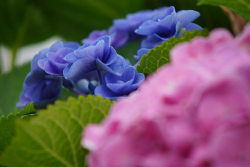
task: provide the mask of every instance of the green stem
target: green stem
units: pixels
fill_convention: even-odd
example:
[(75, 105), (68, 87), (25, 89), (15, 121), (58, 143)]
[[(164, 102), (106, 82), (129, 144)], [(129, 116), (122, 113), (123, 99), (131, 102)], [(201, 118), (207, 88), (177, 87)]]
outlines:
[(11, 71), (15, 66), (17, 54), (18, 49), (20, 48), (23, 42), (27, 31), (27, 27), (29, 23), (30, 19), (30, 18), (32, 15), (31, 10), (33, 9), (29, 6), (29, 8), (28, 6), (24, 17), (18, 32), (17, 35), (16, 41), (11, 49), (12, 58), (11, 61)]
[(18, 48), (13, 47), (11, 50), (11, 56), (12, 54), (11, 61), (11, 71), (15, 66), (16, 58), (17, 56), (17, 52)]
[(0, 45), (0, 76), (2, 75), (3, 67), (2, 58), (2, 54), (1, 50), (2, 52), (2, 47)]

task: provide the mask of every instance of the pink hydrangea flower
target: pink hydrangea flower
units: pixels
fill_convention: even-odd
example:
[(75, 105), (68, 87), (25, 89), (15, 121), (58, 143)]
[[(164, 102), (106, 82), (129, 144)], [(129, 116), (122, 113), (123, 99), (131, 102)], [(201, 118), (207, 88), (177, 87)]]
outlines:
[(84, 132), (83, 136), (82, 145), (91, 151), (88, 157), (88, 163), (90, 167), (250, 167), (250, 48), (250, 24), (241, 35), (235, 38), (226, 30), (220, 29), (213, 31), (208, 38), (196, 38), (190, 42), (181, 44), (173, 49), (171, 53), (172, 63), (159, 69), (157, 73), (150, 77), (140, 86), (139, 90), (133, 93), (128, 97), (120, 100), (114, 105), (108, 117), (99, 125), (89, 125)]

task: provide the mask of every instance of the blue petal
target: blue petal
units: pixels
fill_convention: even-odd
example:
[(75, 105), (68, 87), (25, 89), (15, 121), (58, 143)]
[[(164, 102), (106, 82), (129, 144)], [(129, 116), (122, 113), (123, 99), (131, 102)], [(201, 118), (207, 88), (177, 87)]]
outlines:
[(61, 63), (66, 63), (66, 60), (65, 62), (64, 57), (68, 54), (72, 53), (73, 51), (73, 49), (69, 48), (61, 48), (59, 49), (55, 52), (48, 52), (47, 56), (49, 60), (54, 62)]
[(45, 76), (45, 72), (41, 70), (37, 70), (29, 72), (25, 79), (24, 83), (28, 85), (38, 81), (40, 80), (44, 80)]
[(128, 30), (130, 28), (130, 24), (129, 24), (128, 20), (124, 19), (116, 19), (113, 21), (116, 28), (119, 28), (119, 30), (123, 30), (124, 31)]
[(176, 14), (174, 13), (170, 15), (165, 18), (159, 22), (159, 25), (155, 31), (155, 33), (162, 37), (167, 38), (168, 38), (174, 35), (176, 31)]
[(177, 13), (175, 12), (175, 8), (172, 6), (168, 7), (164, 7), (157, 9), (153, 11), (153, 18), (151, 19), (157, 20), (162, 19), (167, 16), (173, 13)]
[(118, 48), (124, 45), (129, 39), (129, 33), (126, 31), (114, 31), (116, 32), (113, 32), (110, 34), (111, 38), (111, 44), (114, 48)]
[(137, 73), (136, 69), (132, 66), (131, 66), (127, 68), (126, 68), (121, 76), (117, 76), (117, 75), (111, 73), (107, 73), (105, 76), (105, 81), (107, 88), (111, 89), (110, 90), (118, 95), (126, 95), (137, 88), (137, 84), (135, 83), (134, 83)]
[(95, 92), (94, 91), (95, 96), (100, 95), (104, 97), (104, 98), (108, 98), (112, 100), (114, 100), (118, 98), (119, 97), (115, 97), (117, 96), (112, 92), (105, 86), (104, 85), (100, 85), (96, 87)]
[(46, 53), (47, 54), (49, 49), (45, 49), (41, 50), (38, 54), (35, 55), (31, 62), (31, 71), (38, 69), (40, 69), (40, 67), (38, 65), (38, 60), (42, 59), (46, 57)]
[(141, 42), (141, 48), (144, 48), (151, 49), (160, 44), (163, 42), (161, 38), (158, 38), (160, 37), (156, 34), (154, 34), (149, 36), (147, 38)]
[(63, 72), (64, 77), (67, 79), (69, 79), (76, 82), (77, 81), (86, 77), (86, 74), (90, 72), (95, 70), (96, 68), (96, 62), (94, 58), (89, 56), (87, 56), (78, 60), (72, 64), (67, 65)]
[(202, 27), (194, 23), (191, 23), (189, 24), (185, 27), (187, 31), (200, 30), (202, 30)]
[(55, 80), (50, 80), (42, 90), (40, 97), (41, 100), (47, 99), (52, 100), (54, 100), (60, 95), (61, 91), (62, 80), (60, 79), (53, 79)]
[(134, 83), (138, 84), (138, 85), (142, 83), (145, 79), (145, 78), (144, 74), (140, 73), (137, 73), (137, 74), (134, 79)]
[(188, 24), (192, 22), (200, 16), (200, 13), (196, 11), (192, 10), (184, 10), (177, 12), (177, 16), (178, 22), (179, 20), (182, 24), (182, 26), (186, 26)]
[(19, 108), (23, 108), (31, 102), (32, 100), (24, 95), (25, 94), (21, 94), (20, 99), (18, 103), (15, 105)]
[(134, 90), (136, 90), (137, 86), (126, 84), (128, 83), (122, 84), (124, 83), (119, 84), (119, 83), (114, 84), (110, 84), (110, 83), (106, 85), (108, 89), (112, 90), (112, 92), (113, 92), (120, 96), (126, 95), (133, 91)]
[(66, 42), (68, 43), (64, 43), (64, 47), (70, 48), (74, 50), (78, 48), (79, 48), (80, 45), (76, 42)]
[(77, 59), (78, 59), (74, 53), (73, 51), (72, 53), (68, 54), (64, 57), (64, 60), (70, 63), (75, 63), (73, 62), (77, 61)]
[(105, 30), (100, 30), (102, 31), (98, 30), (93, 30), (95, 31), (92, 31), (88, 37), (88, 38), (83, 39), (82, 41), (83, 45), (85, 43), (91, 43), (95, 41), (101, 37), (105, 35), (107, 35), (107, 31)]
[(97, 45), (97, 43), (100, 43), (98, 42), (103, 41), (106, 46), (106, 47), (110, 47), (111, 41), (110, 36), (106, 35), (102, 37), (95, 41), (92, 45)]
[(39, 67), (43, 70), (45, 70), (45, 65), (47, 64), (48, 60), (47, 58), (45, 58), (38, 60), (38, 63), (37, 63)]
[(45, 72), (51, 75), (60, 76), (62, 76), (63, 72), (63, 70), (66, 66), (66, 64), (61, 64), (54, 62), (56, 63), (54, 63), (50, 61), (48, 61), (45, 66)]
[(145, 22), (139, 27), (139, 28), (135, 30), (135, 33), (142, 35), (149, 35), (155, 32), (158, 26), (158, 23), (152, 20), (150, 20)]
[(98, 56), (95, 54), (96, 50), (96, 46), (92, 46), (94, 45), (90, 46), (89, 46), (82, 49), (78, 49), (74, 51), (74, 53), (77, 58), (77, 59), (81, 59), (82, 57), (86, 57), (86, 56), (95, 58)]
[(148, 52), (151, 50), (146, 48), (142, 48), (137, 51), (137, 55), (136, 60), (139, 61), (142, 57), (143, 55), (148, 53)]
[(108, 66), (98, 59), (96, 59), (96, 66), (98, 71), (112, 72), (114, 71)]
[(117, 75), (122, 73), (126, 67), (127, 68), (129, 65), (130, 67), (129, 61), (128, 61), (123, 57), (119, 55), (117, 55), (115, 61), (115, 63), (114, 63), (110, 66), (112, 70), (116, 72), (114, 73), (117, 74)]
[(64, 44), (62, 41), (57, 41), (59, 42), (55, 42), (49, 49), (49, 51), (54, 51), (54, 52), (60, 48), (62, 48)]

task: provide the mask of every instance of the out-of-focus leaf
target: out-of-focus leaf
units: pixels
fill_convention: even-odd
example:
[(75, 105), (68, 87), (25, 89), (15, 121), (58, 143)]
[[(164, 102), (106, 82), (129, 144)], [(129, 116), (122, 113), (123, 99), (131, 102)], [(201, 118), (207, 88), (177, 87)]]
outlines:
[(52, 26), (55, 33), (69, 40), (79, 41), (83, 38), (87, 36), (92, 31), (96, 29), (100, 30), (103, 29), (107, 29), (112, 23), (113, 19), (117, 18), (124, 17), (127, 13), (134, 12), (141, 9), (144, 5), (144, 0), (98, 0), (45, 0), (37, 0), (33, 3), (40, 8), (51, 26)]
[(197, 10), (201, 13), (201, 17), (197, 21), (201, 26), (211, 29), (215, 27), (230, 27), (229, 21), (228, 21), (226, 16), (219, 8), (207, 6), (196, 6), (197, 0), (170, 0), (166, 1), (156, 0), (97, 0), (39, 0), (34, 1), (28, 0), (0, 0), (0, 43), (11, 48), (17, 48), (24, 45), (37, 42), (54, 35), (58, 35), (63, 37), (68, 40), (74, 40), (79, 41), (90, 33), (93, 29), (106, 29), (111, 25), (114, 18), (118, 18), (125, 17), (126, 14), (147, 8), (156, 8), (162, 6), (171, 5), (175, 6), (177, 10), (186, 9), (192, 9)]
[(230, 9), (236, 13), (243, 17), (249, 21), (250, 21), (250, 0), (199, 0), (199, 5), (203, 5), (208, 4), (206, 5), (222, 6), (226, 7)]
[(111, 26), (113, 19), (123, 17), (128, 13), (135, 12), (144, 8), (144, 0), (101, 0), (40, 0), (33, 1), (31, 0), (0, 0), (0, 45), (4, 45), (11, 49), (12, 55), (11, 67), (14, 67), (17, 53), (19, 48), (25, 45), (41, 41), (53, 35), (58, 35), (67, 40), (79, 41), (95, 29), (105, 29)]
[(41, 12), (38, 8), (31, 4), (29, 0), (0, 0), (0, 43), (10, 48), (18, 48), (22, 46), (40, 41), (45, 39), (49, 37), (53, 34), (51, 29)]
[(18, 102), (20, 93), (21, 93), (23, 85), (23, 82), (26, 76), (30, 69), (30, 64), (27, 64), (23, 66), (15, 69), (9, 73), (5, 74), (0, 77), (0, 111), (1, 111), (0, 115), (7, 115), (10, 113), (15, 113), (20, 110), (16, 107), (16, 103)]

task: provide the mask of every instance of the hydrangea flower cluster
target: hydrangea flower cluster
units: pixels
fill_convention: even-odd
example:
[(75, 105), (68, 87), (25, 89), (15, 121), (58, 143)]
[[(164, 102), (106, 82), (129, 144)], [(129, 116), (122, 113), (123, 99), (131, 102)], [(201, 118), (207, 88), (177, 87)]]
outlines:
[(242, 34), (234, 39), (228, 31), (222, 29), (218, 29), (212, 32), (208, 38), (197, 37), (189, 43), (184, 43), (179, 45), (172, 50), (171, 55), (172, 63), (161, 68), (156, 74), (152, 76), (139, 87), (138, 91), (134, 92), (126, 98), (119, 100), (113, 107), (108, 117), (99, 125), (89, 125), (83, 134), (82, 145), (90, 150), (88, 158), (89, 167), (136, 167), (140, 166), (147, 167), (181, 167), (237, 167), (245, 167), (250, 166), (250, 80), (250, 24)]
[[(78, 43), (72, 42), (57, 42), (50, 47), (39, 52), (32, 61), (32, 65), (36, 66), (36, 70), (32, 68), (30, 73), (26, 78), (24, 82), (24, 89), (18, 104), (19, 107), (23, 107), (33, 100), (37, 106), (43, 100), (42, 104), (47, 104), (44, 102), (52, 102), (60, 95), (60, 89), (62, 85), (77, 94), (90, 94), (99, 95), (114, 100), (126, 95), (137, 89), (139, 85), (144, 79), (144, 75), (137, 72), (134, 65), (133, 67), (128, 61), (117, 53), (115, 49), (124, 45), (131, 40), (142, 40), (141, 48), (138, 52), (137, 61), (139, 61), (141, 56), (155, 46), (158, 45), (172, 37), (176, 37), (183, 34), (186, 30), (201, 29), (201, 27), (191, 22), (200, 16), (198, 12), (191, 10), (186, 10), (175, 13), (175, 8), (171, 6), (158, 9), (141, 11), (133, 14), (128, 14), (125, 19), (119, 19), (115, 20), (113, 25), (108, 30), (98, 31), (93, 31), (88, 38), (83, 40), (83, 45), (80, 47)], [(48, 92), (44, 95), (46, 89), (53, 90), (51, 94)], [(33, 89), (36, 89), (36, 93), (33, 95)], [(39, 73), (35, 72), (38, 69)], [(40, 77), (37, 77), (38, 73)]]
[[(187, 31), (191, 31), (196, 29), (201, 30), (202, 28), (198, 25), (192, 22), (200, 16), (199, 12), (192, 10), (183, 10), (176, 12), (174, 6), (165, 7), (154, 10), (148, 10), (142, 11), (132, 14), (128, 14), (125, 19), (116, 19), (111, 27), (107, 30), (97, 31), (93, 31), (90, 36), (82, 41), (83, 43), (92, 41), (97, 39), (102, 36), (107, 34), (111, 36), (111, 45), (116, 48), (123, 46), (128, 42), (132, 40), (142, 40), (141, 45), (141, 49), (146, 53), (151, 49), (172, 37), (177, 37), (184, 34)], [(140, 58), (139, 54), (137, 58)], [(147, 50), (147, 52), (144, 51)]]
[(62, 81), (61, 79), (57, 77), (53, 77), (41, 69), (38, 65), (38, 61), (40, 60), (47, 59), (46, 55), (49, 55), (46, 53), (52, 53), (54, 52), (53, 47), (54, 49), (54, 45), (52, 45), (52, 47), (48, 49), (44, 49), (39, 52), (33, 59), (31, 63), (31, 72), (28, 73), (23, 84), (23, 91), (20, 97), (20, 101), (16, 105), (21, 108), (26, 106), (29, 102), (34, 102), (34, 106), (38, 108), (42, 107), (47, 104), (52, 102), (57, 99), (61, 92)]
[(132, 91), (136, 90), (138, 86), (144, 79), (144, 75), (137, 72), (135, 68), (129, 64), (127, 60), (120, 56), (110, 44), (110, 36), (105, 36), (91, 43), (87, 43), (80, 47), (77, 43), (70, 42), (66, 43), (61, 42), (57, 42), (50, 47), (39, 52), (32, 61), (31, 71), (26, 78), (24, 82), (24, 89), (17, 107), (25, 107), (29, 102), (33, 101), (36, 106), (43, 106), (56, 100), (60, 93), (62, 84), (74, 92), (81, 94), (99, 94), (107, 98), (114, 100), (122, 96), (127, 95)]

